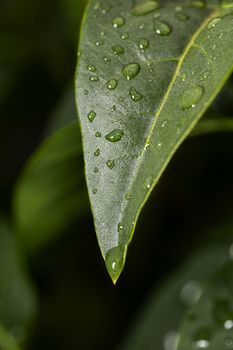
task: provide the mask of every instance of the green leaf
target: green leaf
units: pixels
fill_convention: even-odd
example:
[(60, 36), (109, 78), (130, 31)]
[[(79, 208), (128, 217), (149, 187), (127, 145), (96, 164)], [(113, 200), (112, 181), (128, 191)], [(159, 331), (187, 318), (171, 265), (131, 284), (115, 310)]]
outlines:
[(227, 118), (223, 116), (216, 116), (213, 118), (209, 118), (199, 122), (192, 132), (190, 136), (196, 136), (205, 135), (210, 133), (225, 132), (232, 132), (233, 130), (233, 118)]
[(128, 246), (132, 238), (138, 217), (141, 210), (173, 155), (203, 114), (218, 93), (233, 70), (233, 20), (232, 7), (228, 6), (221, 7), (217, 1), (160, 1), (137, 1), (134, 7), (131, 1), (116, 1), (104, 0), (100, 2), (90, 1), (83, 23), (76, 80), (76, 92), (83, 137), (87, 180), (99, 244), (109, 272), (115, 284), (124, 266)]
[(88, 197), (86, 193), (85, 179), (83, 170), (82, 149), (78, 124), (72, 123), (57, 132), (43, 143), (35, 153), (27, 164), (17, 185), (14, 197), (14, 213), (15, 229), (19, 239), (24, 246), (30, 253), (41, 248), (63, 232), (63, 231), (85, 213), (88, 207)]
[(188, 314), (181, 332), (178, 350), (184, 350), (194, 348), (199, 349), (208, 348), (209, 350), (232, 349), (233, 347), (233, 278), (232, 272), (233, 268), (233, 261), (228, 261), (218, 269), (205, 288), (199, 301)]
[[(119, 349), (141, 350), (142, 349), (152, 350), (157, 349), (172, 350), (176, 348), (175, 345), (179, 337), (180, 326), (187, 313), (196, 303), (208, 278), (214, 273), (219, 265), (225, 262), (228, 256), (232, 241), (232, 228), (230, 225), (229, 228), (217, 230), (216, 238), (214, 232), (211, 232), (211, 243), (209, 243), (194, 253), (188, 260), (183, 262), (181, 267), (171, 275), (160, 288), (157, 285), (147, 303), (140, 313), (138, 319), (132, 327), (132, 331), (128, 335), (124, 343)], [(185, 350), (193, 348), (189, 345)]]
[[(0, 225), (0, 323), (9, 333), (9, 338), (0, 326), (0, 348), (7, 349), (11, 349), (10, 344), (12, 344), (12, 350), (17, 347), (13, 347), (14, 342), (10, 340), (12, 335), (19, 344), (24, 341), (28, 334), (27, 333), (35, 316), (37, 309), (37, 304), (33, 289), (32, 288), (29, 281), (26, 276), (24, 269), (24, 265), (18, 252), (14, 239), (7, 226), (1, 220)], [(8, 348), (6, 344), (9, 344)]]
[(18, 350), (20, 349), (15, 340), (13, 336), (8, 333), (5, 328), (0, 325), (0, 349), (3, 350)]

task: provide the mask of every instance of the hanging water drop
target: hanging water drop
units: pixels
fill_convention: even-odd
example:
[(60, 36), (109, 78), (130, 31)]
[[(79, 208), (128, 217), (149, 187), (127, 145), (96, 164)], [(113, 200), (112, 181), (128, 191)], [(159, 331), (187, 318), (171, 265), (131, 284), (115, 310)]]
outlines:
[(112, 79), (107, 82), (107, 86), (109, 90), (115, 90), (117, 86), (118, 83), (116, 79)]
[(113, 282), (115, 285), (121, 273), (124, 266), (125, 257), (126, 253), (126, 247), (123, 245), (119, 245), (114, 248), (110, 249), (106, 255), (105, 260), (106, 266), (110, 276), (111, 276)]
[(195, 87), (191, 87), (185, 91), (182, 97), (180, 105), (183, 110), (186, 110), (190, 108), (195, 108), (204, 95), (205, 89), (204, 91), (204, 87), (200, 86), (193, 86)]
[(124, 49), (121, 45), (114, 45), (116, 46), (112, 46), (113, 53), (116, 55), (120, 55), (124, 54), (125, 50)]
[(168, 24), (159, 20), (156, 20), (154, 24), (154, 31), (155, 31), (157, 35), (163, 36), (167, 36), (171, 34), (172, 30), (171, 26)]
[(129, 91), (129, 93), (131, 97), (134, 102), (139, 102), (143, 97), (143, 95), (138, 92), (135, 88), (131, 87)]
[(133, 79), (139, 74), (140, 70), (140, 65), (136, 63), (130, 63), (128, 64), (124, 67), (122, 71), (124, 76), (125, 76), (127, 80), (131, 80)]
[(108, 140), (110, 142), (117, 142), (121, 140), (124, 134), (122, 130), (120, 129), (116, 129), (114, 130), (105, 136), (106, 140)]
[(124, 26), (125, 22), (125, 19), (122, 17), (117, 17), (113, 19), (112, 24), (113, 22), (113, 27), (116, 28), (118, 28)]
[(146, 15), (159, 9), (161, 6), (159, 2), (160, 1), (147, 1), (145, 2), (137, 5), (133, 8), (132, 13), (135, 16), (141, 16)]
[(96, 112), (92, 110), (92, 112), (91, 110), (88, 114), (88, 120), (91, 122), (93, 122), (96, 116)]

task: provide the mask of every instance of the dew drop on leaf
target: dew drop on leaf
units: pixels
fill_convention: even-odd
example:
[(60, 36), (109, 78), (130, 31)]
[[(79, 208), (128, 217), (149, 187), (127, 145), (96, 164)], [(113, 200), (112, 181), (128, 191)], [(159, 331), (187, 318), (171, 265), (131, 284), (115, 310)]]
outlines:
[(94, 189), (93, 192), (93, 194), (97, 194), (98, 190), (99, 189)]
[(221, 18), (218, 17), (213, 19), (208, 23), (208, 29), (210, 29), (215, 28), (217, 24), (221, 21)]
[(129, 34), (127, 33), (122, 33), (121, 35), (121, 39), (124, 40), (128, 39), (129, 38)]
[(94, 10), (98, 10), (102, 7), (101, 6), (100, 2), (97, 2), (94, 6)]
[(118, 28), (124, 26), (125, 22), (125, 19), (122, 17), (117, 17), (113, 19), (112, 24), (113, 22), (113, 27), (116, 28)]
[(140, 70), (140, 65), (136, 63), (130, 63), (128, 64), (124, 67), (122, 71), (124, 76), (125, 76), (127, 80), (131, 80), (133, 79), (139, 74)]
[(196, 281), (189, 281), (183, 286), (180, 292), (180, 299), (183, 305), (186, 306), (192, 306), (196, 304), (199, 299), (202, 291), (200, 283)]
[(95, 133), (95, 137), (96, 137), (100, 138), (101, 136), (101, 132), (97, 132)]
[(124, 245), (118, 245), (117, 247), (110, 249), (106, 255), (105, 260), (106, 266), (109, 273), (114, 283), (115, 284), (123, 268), (126, 251), (126, 249)]
[(126, 201), (127, 200), (130, 200), (131, 198), (131, 193), (129, 191), (125, 196)]
[(107, 82), (107, 86), (109, 90), (115, 90), (117, 86), (118, 83), (116, 79), (112, 79)]
[(143, 95), (138, 92), (135, 88), (131, 87), (129, 91), (129, 93), (131, 97), (134, 102), (139, 102), (143, 97)]
[(227, 320), (226, 322), (225, 320), (224, 327), (226, 330), (230, 330), (233, 329), (233, 320)]
[(157, 35), (164, 36), (170, 35), (172, 31), (172, 29), (170, 25), (166, 23), (159, 20), (156, 20), (154, 24), (154, 31), (155, 31)]
[(178, 20), (183, 21), (187, 21), (189, 19), (189, 15), (186, 14), (181, 6), (177, 6), (175, 9), (175, 16)]
[(132, 10), (132, 14), (135, 16), (143, 16), (155, 11), (156, 10), (160, 8), (161, 6), (159, 2), (160, 1), (144, 1), (144, 3), (139, 4), (135, 6)]
[(98, 173), (99, 172), (99, 168), (97, 167), (95, 167), (94, 170), (95, 173)]
[(146, 180), (144, 184), (145, 189), (150, 189), (152, 185), (153, 181), (153, 177), (151, 176), (149, 176)]
[(111, 60), (109, 57), (105, 56), (103, 58), (104, 62), (110, 62)]
[(95, 158), (96, 157), (100, 155), (100, 149), (97, 149), (94, 153)]
[(95, 45), (98, 46), (102, 46), (104, 43), (104, 41), (102, 40), (98, 40), (100, 41), (96, 41)]
[(210, 343), (209, 342), (209, 341), (204, 339), (200, 339), (193, 343), (194, 348), (199, 349), (205, 349), (209, 348)]
[(111, 169), (113, 169), (115, 166), (115, 161), (113, 160), (108, 160), (106, 163), (107, 167)]
[(112, 47), (113, 53), (116, 55), (120, 55), (124, 54), (125, 50), (124, 49), (121, 45), (115, 45), (113, 46)]
[(111, 108), (111, 110), (112, 112), (116, 110), (117, 106), (116, 108), (116, 105), (113, 105)]
[(233, 349), (233, 338), (231, 337), (227, 337), (225, 340), (225, 345), (227, 348), (228, 349)]
[(185, 82), (187, 78), (187, 73), (183, 72), (185, 73), (182, 73), (181, 78), (183, 82)]
[(96, 116), (96, 112), (94, 111), (90, 111), (88, 114), (88, 120), (91, 122), (93, 122)]
[(88, 95), (89, 91), (88, 93), (88, 90), (84, 90), (84, 95)]
[(96, 71), (96, 67), (92, 65), (90, 65), (89, 67), (88, 65), (88, 70), (91, 72), (95, 72)]
[(141, 40), (140, 38), (139, 44), (138, 44), (141, 51), (144, 52), (149, 46), (149, 42), (146, 38), (142, 38)]
[(95, 82), (99, 81), (99, 77), (97, 76), (91, 76), (90, 79), (90, 81)]
[(181, 101), (180, 105), (183, 110), (187, 110), (187, 109), (196, 107), (196, 106), (202, 98), (205, 92), (204, 87), (200, 86), (195, 86), (186, 90), (183, 95)]
[(116, 129), (114, 130), (110, 133), (105, 136), (106, 140), (108, 140), (110, 142), (117, 142), (121, 140), (124, 134), (122, 130), (120, 129)]

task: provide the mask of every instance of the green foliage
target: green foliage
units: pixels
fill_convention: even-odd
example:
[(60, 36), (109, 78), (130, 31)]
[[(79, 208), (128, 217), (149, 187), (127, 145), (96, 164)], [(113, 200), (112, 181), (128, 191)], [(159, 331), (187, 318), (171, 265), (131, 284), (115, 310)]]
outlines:
[(91, 0), (87, 10), (82, 31), (76, 80), (78, 108), (84, 142), (84, 152), (88, 186), (99, 244), (109, 273), (115, 283), (123, 269), (128, 246), (132, 238), (138, 217), (141, 210), (172, 157), (216, 96), (233, 70), (233, 21), (232, 6), (224, 3), (220, 4), (216, 1), (198, 2), (181, 1), (167, 2), (149, 1), (139, 2), (133, 7), (130, 1), (113, 3), (106, 0), (100, 4)]

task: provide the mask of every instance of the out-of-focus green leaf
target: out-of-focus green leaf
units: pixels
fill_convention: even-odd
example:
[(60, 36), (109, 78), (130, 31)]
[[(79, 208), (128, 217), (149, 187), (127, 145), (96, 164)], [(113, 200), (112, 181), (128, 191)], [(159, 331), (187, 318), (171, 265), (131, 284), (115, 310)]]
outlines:
[[(1, 222), (0, 225), (0, 324), (2, 324), (15, 339), (19, 343), (24, 341), (27, 336), (27, 332), (31, 325), (37, 308), (36, 300), (31, 286), (25, 274), (24, 267), (17, 250), (14, 239), (6, 225)], [(5, 349), (3, 345), (7, 343), (6, 333), (0, 329), (0, 339), (2, 337), (3, 349)], [(14, 343), (10, 341), (11, 336), (8, 337), (9, 345)]]
[(219, 115), (212, 118), (205, 119), (199, 122), (190, 135), (191, 136), (196, 136), (205, 135), (210, 133), (225, 132), (232, 132), (233, 130), (233, 118), (228, 118)]
[[(143, 310), (126, 341), (120, 349), (129, 350), (139, 350), (143, 349), (152, 350), (175, 350), (177, 342), (179, 338), (179, 331), (181, 323), (187, 312), (197, 301), (201, 295), (202, 289), (210, 275), (215, 271), (217, 266), (225, 261), (229, 255), (229, 249), (233, 240), (232, 228), (230, 227), (225, 230), (221, 230), (222, 235), (221, 239), (219, 233), (214, 239), (214, 233), (212, 236), (212, 242), (207, 246), (196, 252), (188, 261), (183, 263), (181, 267), (160, 289), (156, 288), (147, 307)], [(189, 350), (193, 348), (189, 346), (184, 350)]]
[(20, 349), (18, 345), (13, 336), (8, 333), (5, 328), (0, 325), (0, 349), (3, 350), (20, 350)]
[[(98, 2), (92, 0), (89, 5), (83, 24), (76, 81), (78, 106), (84, 141), (84, 151), (88, 186), (99, 244), (109, 273), (115, 284), (124, 266), (128, 247), (132, 239), (136, 224), (141, 210), (175, 152), (194, 127), (223, 86), (233, 69), (233, 19), (232, 8), (213, 0), (203, 2), (189, 1), (115, 1), (105, 0)], [(97, 167), (99, 172), (93, 172)]]
[(72, 123), (57, 132), (42, 144), (27, 165), (18, 183), (14, 198), (15, 228), (18, 235), (18, 238), (30, 252), (42, 247), (60, 234), (65, 229), (82, 216), (88, 207), (88, 199), (87, 195), (83, 168), (82, 149), (78, 124)]
[[(224, 350), (233, 349), (233, 266), (233, 261), (228, 261), (222, 266), (220, 266), (203, 291), (201, 298), (188, 314), (185, 320), (181, 331), (179, 344), (177, 348), (179, 350), (195, 349)], [(233, 258), (233, 244), (230, 250), (231, 258)]]

